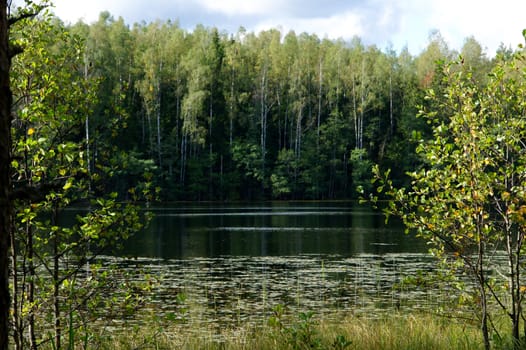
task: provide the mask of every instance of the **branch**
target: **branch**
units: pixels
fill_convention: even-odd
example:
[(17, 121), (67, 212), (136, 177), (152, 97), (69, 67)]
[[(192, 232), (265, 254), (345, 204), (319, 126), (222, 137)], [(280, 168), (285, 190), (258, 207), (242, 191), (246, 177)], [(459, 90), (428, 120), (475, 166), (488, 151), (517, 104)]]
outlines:
[(512, 316), (511, 315), (508, 310), (508, 309), (501, 300), (488, 281), (484, 281), (484, 283), (490, 292), (494, 299), (497, 303), (508, 316)]
[(8, 52), (9, 59), (11, 59), (19, 54), (21, 54), (24, 50), (20, 45), (12, 44), (14, 43), (9, 43), (9, 47)]
[(26, 184), (12, 190), (10, 196), (10, 200), (30, 200), (33, 202), (39, 202), (45, 199), (48, 194), (55, 191), (59, 191), (64, 185), (66, 181), (66, 177), (61, 178), (57, 178), (50, 182), (37, 185), (32, 185)]
[(19, 14), (16, 16), (12, 16), (8, 18), (8, 26), (10, 27), (20, 21), (25, 19), (32, 18), (36, 17), (40, 12), (40, 11), (46, 7), (47, 6), (44, 6), (41, 8), (37, 10), (39, 11), (35, 12), (23, 12)]
[[(8, 28), (21, 21), (27, 19), (31, 19), (35, 17), (42, 11), (50, 5), (36, 5), (33, 10), (26, 9), (22, 9), (18, 14), (13, 16), (9, 14), (7, 21)], [(23, 48), (21, 46), (10, 43), (9, 46), (9, 51), (8, 55), (10, 59), (23, 52)]]

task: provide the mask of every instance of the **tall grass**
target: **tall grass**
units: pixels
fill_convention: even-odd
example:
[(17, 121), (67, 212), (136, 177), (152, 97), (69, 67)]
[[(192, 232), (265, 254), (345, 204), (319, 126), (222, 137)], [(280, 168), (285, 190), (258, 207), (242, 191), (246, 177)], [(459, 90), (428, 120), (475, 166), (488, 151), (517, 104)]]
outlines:
[(336, 332), (344, 332), (352, 342), (351, 349), (392, 350), (457, 349), (483, 349), (477, 325), (460, 323), (450, 319), (446, 319), (436, 316), (422, 315), (396, 315), (376, 320), (358, 319), (347, 319), (340, 325), (334, 327), (324, 325), (323, 333), (330, 336)]
[[(259, 350), (334, 349), (386, 350), (447, 350), (457, 349), (474, 350), (483, 348), (477, 325), (425, 314), (413, 315), (394, 314), (380, 319), (370, 319), (352, 316), (330, 321), (310, 319), (306, 329), (304, 322), (293, 318), (282, 328), (266, 324), (258, 326), (242, 326), (224, 330), (210, 329), (185, 328), (190, 326), (180, 325), (164, 328), (144, 326), (127, 332), (104, 337), (94, 338), (93, 348), (118, 350), (139, 349), (200, 349)], [(309, 332), (307, 335), (300, 332)]]

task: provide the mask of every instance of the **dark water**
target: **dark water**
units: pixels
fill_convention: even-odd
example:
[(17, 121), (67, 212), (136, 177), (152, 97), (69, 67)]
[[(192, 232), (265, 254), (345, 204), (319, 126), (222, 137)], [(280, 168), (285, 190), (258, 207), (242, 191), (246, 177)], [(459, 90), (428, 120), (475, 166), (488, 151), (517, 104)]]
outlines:
[(315, 255), (337, 255), (341, 257), (351, 257), (361, 254), (416, 253), (426, 252), (426, 246), (421, 240), (405, 234), (401, 224), (393, 219), (387, 226), (383, 215), (355, 202), (274, 202), (262, 204), (227, 204), (172, 205), (154, 208), (155, 217), (147, 231), (139, 235), (126, 244), (125, 253), (138, 256), (171, 259), (234, 257), (248, 256), (253, 257)]
[[(372, 314), (403, 308), (415, 309), (434, 307), (440, 303), (444, 295), (432, 291), (409, 287), (404, 282), (407, 278), (434, 269), (434, 262), (428, 254), (425, 243), (410, 235), (406, 235), (400, 223), (395, 221), (386, 224), (382, 214), (353, 202), (277, 202), (260, 204), (177, 204), (152, 208), (155, 216), (147, 230), (126, 242), (121, 256), (106, 257), (109, 261), (117, 262), (121, 268), (133, 272), (139, 266), (158, 278), (160, 282), (153, 292), (153, 308), (160, 314), (193, 324), (222, 327), (226, 325), (265, 322), (276, 305), (285, 305), (292, 313), (309, 310), (324, 315), (333, 315), (339, 312)], [(136, 278), (140, 280), (143, 273), (137, 273)], [(137, 257), (130, 260), (123, 256)]]

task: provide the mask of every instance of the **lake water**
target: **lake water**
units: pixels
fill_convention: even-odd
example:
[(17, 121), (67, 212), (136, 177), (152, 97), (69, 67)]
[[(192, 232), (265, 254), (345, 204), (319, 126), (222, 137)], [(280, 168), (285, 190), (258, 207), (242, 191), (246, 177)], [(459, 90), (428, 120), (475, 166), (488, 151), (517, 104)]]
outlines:
[[(311, 310), (328, 317), (339, 312), (372, 315), (389, 310), (404, 308), (430, 308), (443, 302), (443, 296), (438, 296), (436, 292), (406, 286), (405, 279), (435, 268), (434, 262), (428, 254), (425, 242), (405, 233), (400, 223), (393, 221), (386, 225), (383, 215), (355, 202), (272, 202), (260, 204), (176, 204), (153, 208), (154, 217), (148, 229), (126, 242), (121, 256), (106, 258), (117, 262), (124, 269), (132, 271), (138, 267), (145, 268), (153, 275), (160, 277), (160, 282), (153, 292), (153, 306), (160, 314), (188, 322), (216, 325), (265, 322), (276, 305), (285, 305), (291, 312)], [(132, 256), (137, 258), (125, 260), (124, 256)]]
[(228, 204), (223, 205), (211, 204), (165, 206), (153, 209), (155, 216), (147, 231), (127, 244), (125, 253), (145, 257), (168, 259), (214, 258), (223, 257), (268, 257), (313, 255), (327, 255), (343, 257), (354, 257), (360, 254), (384, 255), (391, 253), (425, 253), (427, 249), (424, 242), (406, 234), (399, 222), (393, 221), (386, 226), (384, 216), (354, 202), (303, 202), (295, 203), (273, 202), (262, 204)]

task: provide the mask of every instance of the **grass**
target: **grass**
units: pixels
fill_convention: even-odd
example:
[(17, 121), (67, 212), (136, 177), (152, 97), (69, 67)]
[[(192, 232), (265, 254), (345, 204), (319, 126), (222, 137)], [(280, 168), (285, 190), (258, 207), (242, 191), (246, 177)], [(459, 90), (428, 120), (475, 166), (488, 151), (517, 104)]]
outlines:
[(189, 349), (231, 350), (330, 349), (391, 350), (463, 349), (475, 350), (483, 348), (479, 330), (477, 325), (425, 314), (415, 315), (394, 314), (380, 319), (369, 319), (351, 316), (335, 321), (318, 320), (311, 314), (302, 314), (298, 318), (283, 320), (281, 318), (260, 326), (250, 326), (219, 330), (193, 328), (188, 325), (178, 325), (162, 328), (141, 327), (125, 333), (108, 335), (96, 338), (93, 348), (118, 350), (141, 349)]
[[(427, 315), (407, 315), (386, 318), (379, 320), (347, 320), (340, 330), (347, 333), (353, 343), (351, 348), (358, 349), (412, 349), (416, 350), (423, 349), (483, 349), (478, 328), (474, 325), (455, 322), (451, 320)], [(325, 330), (326, 334), (330, 334), (331, 330)]]

